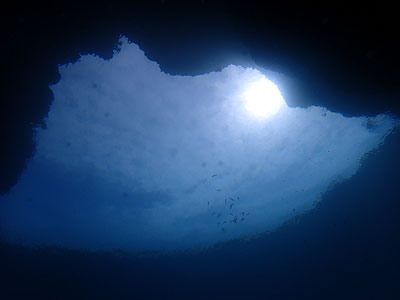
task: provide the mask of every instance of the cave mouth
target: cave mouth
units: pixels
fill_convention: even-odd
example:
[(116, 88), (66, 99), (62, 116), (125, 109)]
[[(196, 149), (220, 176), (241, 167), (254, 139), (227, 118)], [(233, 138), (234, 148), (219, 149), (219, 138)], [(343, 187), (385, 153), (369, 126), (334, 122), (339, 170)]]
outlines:
[(194, 76), (169, 75), (161, 70), (157, 62), (149, 60), (139, 46), (122, 37), (112, 58), (108, 61), (93, 55), (83, 55), (76, 63), (59, 66), (61, 80), (50, 87), (55, 96), (44, 127), (36, 128), (37, 151), (18, 183), (0, 201), (0, 227), (8, 240), (29, 246), (54, 245), (68, 248), (92, 250), (177, 250), (211, 246), (217, 243), (252, 236), (275, 229), (296, 216), (312, 210), (330, 184), (348, 179), (356, 173), (364, 156), (380, 146), (386, 137), (398, 124), (398, 120), (390, 114), (381, 114), (371, 117), (346, 117), (322, 107), (289, 108), (279, 91), (279, 79), (272, 82), (262, 68), (229, 65), (220, 71)]

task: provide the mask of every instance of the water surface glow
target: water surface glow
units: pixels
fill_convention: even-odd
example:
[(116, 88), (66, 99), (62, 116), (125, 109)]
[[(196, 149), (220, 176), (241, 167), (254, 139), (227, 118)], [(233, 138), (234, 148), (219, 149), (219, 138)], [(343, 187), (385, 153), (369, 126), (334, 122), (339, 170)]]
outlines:
[(122, 38), (121, 48), (109, 62), (93, 55), (82, 56), (78, 62), (59, 67), (61, 80), (51, 88), (55, 97), (46, 121), (47, 129), (36, 129), (37, 152), (17, 184), (0, 202), (0, 228), (8, 240), (26, 245), (58, 245), (63, 247), (83, 249), (166, 250), (208, 246), (224, 241), (274, 229), (295, 216), (313, 208), (316, 200), (333, 181), (349, 178), (357, 171), (362, 157), (371, 150), (376, 149), (398, 122), (385, 113), (372, 118), (360, 117), (348, 118), (320, 107), (300, 108), (289, 108), (275, 85), (256, 69), (231, 65), (220, 71), (197, 76), (172, 76), (161, 71), (157, 63), (147, 59), (137, 45)]

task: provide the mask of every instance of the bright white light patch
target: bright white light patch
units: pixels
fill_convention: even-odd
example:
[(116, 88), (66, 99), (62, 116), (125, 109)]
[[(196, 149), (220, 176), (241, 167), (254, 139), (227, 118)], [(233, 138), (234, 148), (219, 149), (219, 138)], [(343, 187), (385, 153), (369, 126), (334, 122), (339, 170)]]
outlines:
[(257, 117), (261, 118), (265, 118), (276, 114), (282, 106), (284, 104), (284, 100), (279, 90), (276, 85), (267, 79), (268, 78), (263, 77), (255, 82), (250, 83), (246, 90), (242, 96), (245, 101), (245, 108), (250, 112)]

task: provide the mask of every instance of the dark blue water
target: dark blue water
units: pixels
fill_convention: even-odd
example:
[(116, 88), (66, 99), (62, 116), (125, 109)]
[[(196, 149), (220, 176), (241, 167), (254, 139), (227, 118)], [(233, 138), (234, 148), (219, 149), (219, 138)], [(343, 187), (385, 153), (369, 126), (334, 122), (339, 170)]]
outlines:
[(0, 299), (400, 299), (400, 191), (398, 187), (400, 175), (400, 132), (388, 137), (383, 147), (377, 152), (370, 154), (357, 174), (328, 192), (315, 210), (282, 227), (275, 232), (249, 241), (238, 241), (218, 245), (212, 249), (199, 253), (186, 252), (166, 254), (147, 253), (141, 257), (127, 253), (88, 253), (81, 251), (70, 251), (56, 248), (30, 249), (4, 244), (0, 245)]

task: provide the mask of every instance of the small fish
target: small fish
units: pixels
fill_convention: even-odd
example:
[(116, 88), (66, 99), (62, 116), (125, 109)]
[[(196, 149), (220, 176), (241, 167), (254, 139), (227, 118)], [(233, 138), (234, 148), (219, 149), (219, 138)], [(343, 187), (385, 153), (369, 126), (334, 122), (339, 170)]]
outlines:
[(231, 201), (234, 201), (234, 199), (230, 198)]
[(241, 198), (237, 197), (238, 200), (241, 200), (239, 199)]
[(227, 200), (225, 197), (225, 205), (227, 201)]
[(221, 215), (222, 217), (222, 213), (218, 213), (217, 217), (218, 219)]
[(230, 209), (232, 209), (233, 203), (230, 205)]
[(240, 213), (242, 214), (243, 217), (245, 214), (245, 212)]
[(246, 213), (246, 216), (250, 214), (251, 213)]
[(218, 192), (222, 190), (220, 189), (217, 190)]
[(225, 230), (222, 226), (221, 228), (222, 232), (225, 232)]
[(241, 218), (241, 221), (245, 220), (245, 218)]
[(217, 176), (216, 174), (213, 174), (212, 177), (213, 178)]

